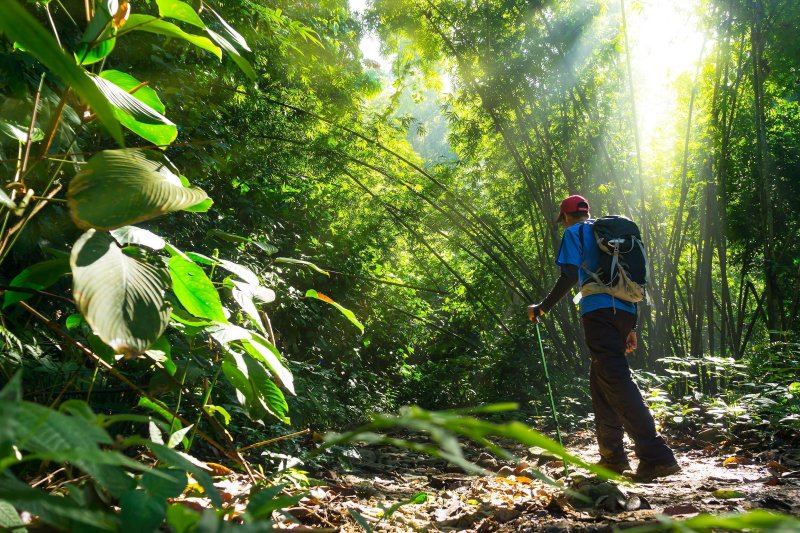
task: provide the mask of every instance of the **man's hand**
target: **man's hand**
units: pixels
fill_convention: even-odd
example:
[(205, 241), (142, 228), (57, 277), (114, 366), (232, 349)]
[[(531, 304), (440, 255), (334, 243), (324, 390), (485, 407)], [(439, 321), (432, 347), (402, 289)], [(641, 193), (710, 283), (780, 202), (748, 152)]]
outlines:
[(628, 335), (626, 341), (626, 354), (633, 352), (638, 347), (638, 341), (636, 331), (632, 331)]
[(539, 323), (541, 318), (545, 313), (540, 304), (534, 304), (527, 307), (528, 312), (528, 317), (531, 321), (535, 323)]

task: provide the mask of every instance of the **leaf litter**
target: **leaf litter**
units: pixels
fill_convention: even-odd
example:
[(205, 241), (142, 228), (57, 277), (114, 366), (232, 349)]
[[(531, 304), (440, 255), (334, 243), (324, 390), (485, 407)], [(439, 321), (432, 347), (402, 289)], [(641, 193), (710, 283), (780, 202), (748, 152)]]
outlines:
[[(283, 489), (289, 505), (274, 512), (273, 517), (288, 531), (347, 532), (461, 531), (478, 533), (524, 531), (544, 531), (551, 533), (612, 531), (618, 528), (657, 523), (659, 514), (685, 519), (701, 513), (721, 514), (761, 508), (800, 516), (799, 450), (789, 449), (754, 452), (729, 447), (723, 443), (700, 448), (691, 442), (671, 442), (683, 470), (678, 474), (649, 483), (634, 484), (605, 481), (590, 477), (588, 473), (571, 468), (569, 478), (563, 479), (563, 464), (543, 450), (500, 442), (521, 460), (516, 463), (498, 460), (479, 449), (466, 448), (465, 456), (487, 470), (483, 475), (467, 474), (441, 460), (386, 446), (357, 447), (348, 459), (349, 466), (325, 469), (315, 474), (316, 484), (309, 489)], [(245, 476), (217, 469), (216, 484), (235, 521), (244, 514), (252, 485)], [(599, 459), (590, 431), (572, 434), (566, 443), (570, 450), (589, 462)], [(197, 492), (172, 500), (195, 509), (211, 506), (204, 494)]]

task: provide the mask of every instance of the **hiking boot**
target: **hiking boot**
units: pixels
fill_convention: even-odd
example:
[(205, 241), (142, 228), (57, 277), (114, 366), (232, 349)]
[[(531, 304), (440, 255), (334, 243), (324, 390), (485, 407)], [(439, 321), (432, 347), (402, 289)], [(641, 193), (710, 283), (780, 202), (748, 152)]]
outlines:
[(650, 481), (656, 478), (665, 477), (680, 472), (681, 468), (677, 462), (658, 464), (647, 463), (642, 461), (638, 466), (635, 474), (632, 478), (636, 481)]
[(618, 474), (621, 475), (626, 471), (632, 471), (632, 468), (630, 464), (627, 460), (620, 462), (609, 462), (604, 459), (600, 459), (598, 462), (594, 463), (596, 466), (600, 466)]

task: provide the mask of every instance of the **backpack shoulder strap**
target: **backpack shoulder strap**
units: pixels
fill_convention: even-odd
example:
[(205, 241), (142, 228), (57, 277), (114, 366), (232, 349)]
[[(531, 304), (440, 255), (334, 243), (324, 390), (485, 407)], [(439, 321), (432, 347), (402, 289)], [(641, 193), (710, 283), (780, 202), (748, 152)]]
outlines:
[(580, 222), (581, 226), (579, 230), (579, 237), (581, 249), (581, 268), (589, 277), (591, 279), (597, 283), (604, 285), (599, 277), (596, 272), (591, 271), (586, 264), (586, 258), (584, 252), (584, 228), (589, 225), (585, 222)]

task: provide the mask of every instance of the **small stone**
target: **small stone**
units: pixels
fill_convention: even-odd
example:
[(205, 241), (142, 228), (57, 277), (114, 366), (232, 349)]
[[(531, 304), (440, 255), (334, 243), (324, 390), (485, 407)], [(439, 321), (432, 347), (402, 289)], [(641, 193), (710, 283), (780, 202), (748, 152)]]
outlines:
[(699, 432), (696, 436), (696, 440), (703, 442), (714, 444), (718, 444), (722, 442), (728, 438), (717, 428), (710, 428)]
[(506, 478), (510, 476), (515, 475), (515, 469), (509, 466), (504, 466), (497, 471), (497, 475), (500, 477), (506, 477)]
[(516, 509), (498, 509), (494, 515), (494, 519), (499, 523), (504, 523), (512, 521), (521, 516), (521, 512)]

